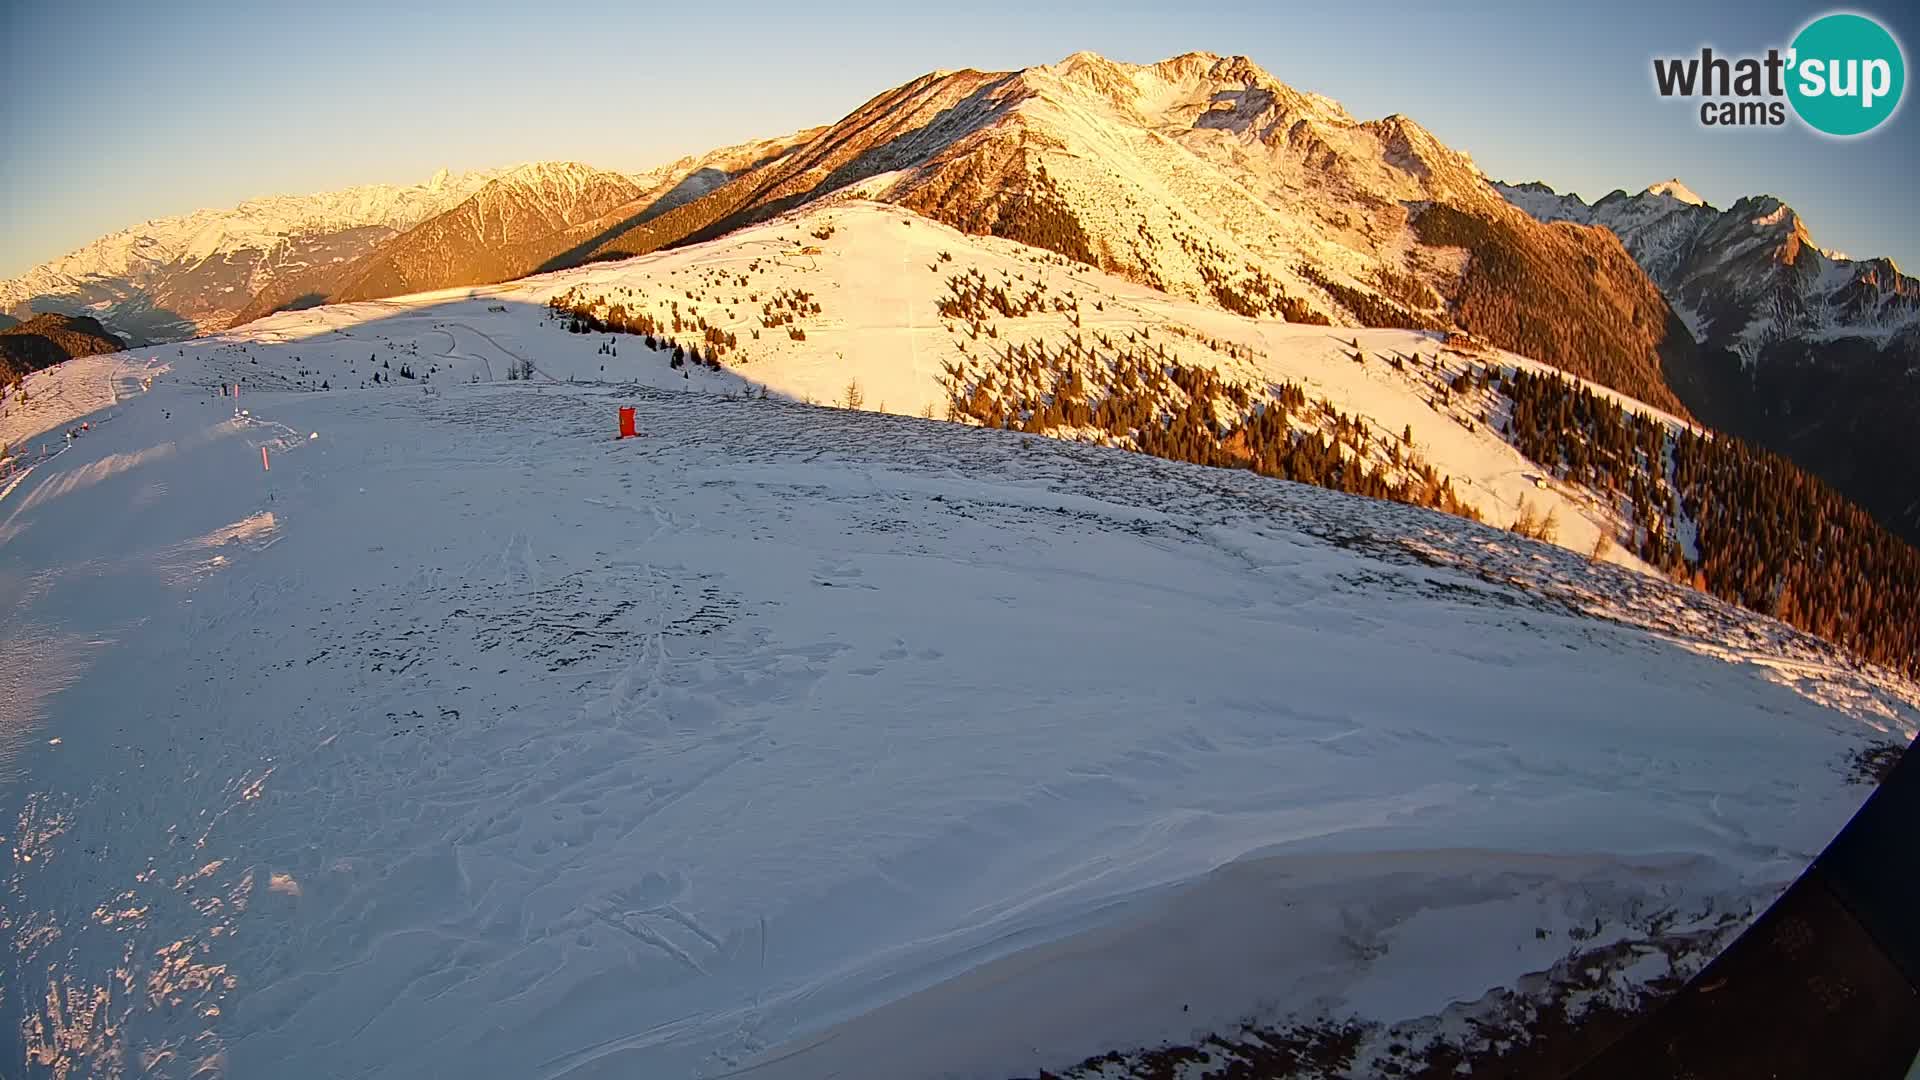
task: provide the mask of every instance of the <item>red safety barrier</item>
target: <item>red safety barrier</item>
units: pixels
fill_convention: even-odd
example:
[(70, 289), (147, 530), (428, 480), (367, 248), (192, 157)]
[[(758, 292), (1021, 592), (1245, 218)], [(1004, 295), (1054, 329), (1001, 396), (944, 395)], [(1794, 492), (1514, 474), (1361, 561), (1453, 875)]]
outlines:
[(629, 438), (637, 435), (635, 415), (635, 409), (631, 407), (620, 407), (619, 412), (619, 439)]

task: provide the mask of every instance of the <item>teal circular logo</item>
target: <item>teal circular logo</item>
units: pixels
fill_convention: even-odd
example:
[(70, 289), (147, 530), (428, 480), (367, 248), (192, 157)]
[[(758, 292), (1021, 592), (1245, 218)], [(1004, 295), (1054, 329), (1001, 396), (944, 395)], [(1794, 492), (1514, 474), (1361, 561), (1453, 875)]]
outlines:
[(1796, 113), (1812, 128), (1829, 135), (1845, 137), (1868, 133), (1894, 114), (1904, 91), (1904, 58), (1897, 40), (1875, 20), (1858, 14), (1838, 13), (1821, 16), (1802, 29), (1791, 44), (1788, 96)]

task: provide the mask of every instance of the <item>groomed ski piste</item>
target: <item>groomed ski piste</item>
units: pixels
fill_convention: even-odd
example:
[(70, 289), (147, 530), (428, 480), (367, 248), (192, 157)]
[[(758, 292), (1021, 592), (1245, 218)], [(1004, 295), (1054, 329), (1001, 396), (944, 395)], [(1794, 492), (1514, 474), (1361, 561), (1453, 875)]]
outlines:
[[(30, 465), (0, 497), (0, 784), (9, 1076), (1007, 1078), (1258, 1021), (1457, 1025), (1465, 1009), (1597, 945), (1624, 949), (1607, 993), (1628, 997), (1737, 932), (1806, 866), (1868, 794), (1849, 761), (1920, 727), (1916, 688), (1787, 627), (1638, 572), (1437, 513), (1101, 447), (789, 400), (847, 381), (846, 366), (678, 371), (624, 337), (616, 358), (547, 321), (543, 301), (576, 280), (715, 256), (691, 249), (490, 290), (293, 313), (205, 340), (79, 361), (37, 375), (1, 424)], [(920, 409), (878, 351), (853, 370), (899, 412)], [(618, 407), (636, 407), (641, 438), (613, 439)], [(531, 360), (533, 379), (504, 381), (506, 365)]]

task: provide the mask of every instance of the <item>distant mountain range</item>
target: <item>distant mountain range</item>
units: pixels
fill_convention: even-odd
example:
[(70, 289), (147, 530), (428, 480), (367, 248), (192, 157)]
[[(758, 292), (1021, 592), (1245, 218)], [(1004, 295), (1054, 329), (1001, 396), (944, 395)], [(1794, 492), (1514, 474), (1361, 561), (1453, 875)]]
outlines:
[(508, 169), (436, 174), (424, 184), (363, 186), (312, 195), (281, 195), (249, 200), (238, 206), (152, 220), (109, 235), (12, 279), (0, 280), (0, 325), (47, 311), (90, 315), (137, 345), (169, 341), (227, 327), (279, 308), (340, 298), (361, 299), (420, 289), (496, 281), (522, 275), (578, 247), (697, 198), (741, 171), (815, 133), (816, 129), (691, 156), (638, 174), (624, 175), (573, 163), (545, 162)]
[(237, 313), (233, 322), (246, 322), (272, 311), (508, 280), (585, 259), (606, 235), (620, 232), (701, 197), (737, 173), (750, 170), (812, 136), (817, 128), (779, 139), (761, 140), (693, 156), (632, 177), (574, 162), (535, 163), (500, 172), (465, 199), (351, 261), (320, 266), (264, 289)]
[(538, 163), (515, 168), (498, 175), (466, 199), (349, 262), (317, 266), (303, 274), (281, 280), (255, 297), (235, 318), (241, 323), (274, 310), (311, 306), (332, 301), (375, 298), (429, 290), (444, 286), (503, 280), (522, 275), (541, 258), (527, 253), (544, 239), (640, 197), (641, 189), (624, 175), (573, 163)]
[(1560, 195), (1544, 184), (1496, 185), (1511, 201), (1543, 221), (1569, 221), (1603, 226), (1613, 231), (1686, 320), (1701, 345), (1730, 350), (1750, 365), (1778, 342), (1864, 338), (1883, 344), (1920, 326), (1920, 281), (1901, 273), (1889, 258), (1855, 259), (1819, 248), (1799, 214), (1776, 198), (1765, 195), (1744, 197), (1723, 212), (1708, 204), (1675, 179), (1633, 195), (1617, 190), (1590, 206), (1575, 195)]
[(0, 283), (0, 311), (22, 320), (42, 310), (91, 315), (136, 343), (167, 341), (226, 326), (255, 296), (283, 278), (358, 259), (401, 232), (463, 201), (490, 180), (493, 173), (442, 173), (420, 186), (369, 185), (314, 195), (265, 197), (232, 208), (157, 219), (105, 236), (72, 253)]
[(1855, 259), (1819, 248), (1799, 214), (1773, 196), (1749, 196), (1720, 211), (1672, 180), (1633, 195), (1617, 190), (1591, 205), (1541, 184), (1497, 185), (1510, 200), (1542, 220), (1599, 225), (1614, 232), (1687, 323), (1703, 349), (1667, 372), (1672, 387), (1693, 412), (1709, 424), (1785, 454), (1856, 499), (1908, 540), (1920, 543), (1920, 281), (1901, 273), (1889, 258)]

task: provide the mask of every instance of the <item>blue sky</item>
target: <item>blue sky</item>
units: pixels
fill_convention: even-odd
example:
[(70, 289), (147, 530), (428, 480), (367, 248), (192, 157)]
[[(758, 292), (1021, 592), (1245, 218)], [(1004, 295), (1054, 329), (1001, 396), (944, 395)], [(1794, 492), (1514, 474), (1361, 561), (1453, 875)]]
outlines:
[[(1800, 128), (1705, 130), (1689, 104), (1659, 99), (1651, 90), (1650, 57), (1783, 46), (1823, 6), (1773, 3), (1471, 4), (1236, 4), (976, 2), (920, 10), (906, 4), (528, 4), (231, 3), (221, 0), (180, 3), (3, 0), (0, 27), (10, 55), (0, 70), (0, 108), (7, 148), (0, 158), (0, 275), (11, 274), (134, 222), (270, 193), (324, 190), (356, 183), (422, 181), (439, 167), (480, 168), (540, 159), (575, 159), (612, 168), (639, 168), (702, 149), (834, 120), (877, 93), (935, 68), (1005, 69), (1055, 61), (1081, 48), (1140, 63), (1192, 50), (1246, 54), (1288, 84), (1333, 95), (1362, 119), (1404, 112), (1505, 180), (1537, 179), (1592, 197), (1677, 176), (1718, 206), (1746, 193), (1773, 192), (1798, 208), (1822, 245), (1920, 267), (1920, 226), (1912, 212), (1920, 129), (1912, 106), (1865, 140), (1829, 141)], [(1914, 52), (1920, 17), (1890, 6), (1852, 8), (1878, 17)]]

